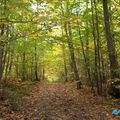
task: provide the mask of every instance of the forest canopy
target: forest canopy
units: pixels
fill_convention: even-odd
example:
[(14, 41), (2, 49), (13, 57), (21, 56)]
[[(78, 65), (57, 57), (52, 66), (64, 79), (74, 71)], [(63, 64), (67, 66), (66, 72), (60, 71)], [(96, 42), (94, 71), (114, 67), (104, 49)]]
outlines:
[(53, 0), (1, 0), (0, 3), (0, 80), (6, 82), (12, 79), (14, 80), (19, 79), (23, 81), (28, 80), (33, 80), (41, 81), (39, 80), (59, 81), (66, 82), (70, 80), (74, 80), (77, 81), (77, 87), (80, 88), (82, 84), (92, 86), (96, 86), (99, 94), (102, 94), (102, 86), (107, 83), (107, 80), (111, 79), (120, 78), (120, 39), (120, 1), (118, 0)]

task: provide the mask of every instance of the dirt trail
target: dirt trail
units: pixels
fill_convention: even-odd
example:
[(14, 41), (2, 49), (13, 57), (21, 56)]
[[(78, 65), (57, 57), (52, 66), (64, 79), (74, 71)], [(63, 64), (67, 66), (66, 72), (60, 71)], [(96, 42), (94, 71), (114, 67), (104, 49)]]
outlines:
[(17, 113), (9, 113), (11, 114), (6, 117), (8, 118), (0, 119), (1, 120), (117, 120), (115, 116), (115, 119), (111, 114), (111, 110), (105, 105), (107, 104), (99, 104), (99, 98), (91, 96), (91, 94), (83, 89), (81, 90), (77, 90), (75, 89), (75, 85), (72, 84), (74, 83), (61, 84), (63, 83), (42, 83), (37, 86), (35, 90), (32, 91), (30, 95), (23, 98), (22, 100), (22, 104), (19, 112)]
[(95, 105), (89, 102), (89, 100), (87, 100), (87, 97), (83, 97), (83, 95), (80, 95), (79, 92), (75, 91), (66, 85), (58, 83), (54, 84), (43, 84), (38, 86), (36, 90), (32, 93), (30, 97), (26, 98), (26, 103), (25, 101), (22, 110), (22, 111), (23, 116), (21, 117), (25, 119), (23, 120), (113, 120), (113, 119), (105, 109), (105, 108), (99, 105)]

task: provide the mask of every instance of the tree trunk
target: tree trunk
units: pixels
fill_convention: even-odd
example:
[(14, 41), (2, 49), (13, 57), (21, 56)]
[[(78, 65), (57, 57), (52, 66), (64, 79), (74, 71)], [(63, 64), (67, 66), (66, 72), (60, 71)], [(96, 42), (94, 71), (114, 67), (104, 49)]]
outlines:
[(101, 95), (102, 95), (102, 82), (101, 69), (101, 63), (100, 50), (101, 50), (100, 47), (100, 38), (99, 25), (98, 15), (97, 6), (96, 0), (92, 0), (94, 1), (95, 10), (95, 14), (96, 26), (96, 41), (97, 45), (96, 43), (97, 47), (96, 45), (97, 49), (97, 63), (98, 61), (97, 65), (98, 75), (98, 81), (99, 89), (98, 92), (99, 90), (98, 94)]
[(35, 39), (35, 80), (39, 81), (37, 80), (39, 80), (38, 75), (38, 68), (37, 55), (37, 41)]
[(1, 40), (0, 42), (0, 81), (2, 79), (3, 67), (3, 44), (2, 46), (3, 42)]
[[(77, 82), (77, 89), (80, 89), (81, 88), (81, 84), (79, 76), (78, 71), (76, 64), (74, 52), (74, 48), (72, 40), (72, 33), (70, 24), (69, 24), (64, 28), (66, 28), (66, 32), (68, 35), (67, 34), (68, 38), (68, 45), (70, 53), (71, 60), (74, 73), (74, 77)], [(67, 31), (68, 29), (68, 33)]]
[(104, 18), (105, 30), (107, 43), (107, 47), (109, 56), (110, 66), (111, 77), (112, 79), (120, 77), (118, 71), (118, 64), (116, 56), (115, 47), (115, 45), (111, 34), (110, 25), (109, 19), (108, 4), (108, 0), (103, 0), (103, 8)]
[(64, 70), (65, 82), (69, 81), (68, 80), (67, 75), (68, 74), (67, 71), (66, 60), (65, 49), (64, 42), (62, 46), (63, 58), (64, 66)]
[(43, 66), (42, 71), (42, 80), (45, 80), (45, 68)]
[(97, 49), (97, 43), (96, 39), (95, 26), (94, 13), (93, 4), (93, 0), (91, 0), (91, 5), (92, 19), (92, 34), (94, 42), (94, 77), (96, 81), (97, 87), (97, 91), (99, 94), (99, 79), (98, 72), (98, 68), (97, 65), (98, 67), (98, 62)]
[(24, 81), (26, 78), (25, 74), (26, 70), (25, 71), (26, 67), (25, 65), (26, 53), (24, 51), (22, 55), (23, 58), (21, 59), (23, 59), (22, 64), (22, 80)]
[[(77, 67), (75, 59), (74, 50), (74, 48), (72, 40), (72, 34), (71, 27), (69, 23), (65, 23), (64, 21), (63, 25), (64, 23), (64, 28), (66, 36), (68, 41), (68, 45), (70, 53), (71, 63), (71, 67), (74, 73), (74, 77), (77, 82), (77, 89), (80, 89), (82, 84), (80, 80)], [(66, 4), (67, 4), (66, 8), (66, 12), (70, 13), (69, 12), (68, 6), (69, 2), (70, 1), (67, 1)], [(61, 6), (62, 15), (64, 18), (64, 13), (62, 3)]]
[[(4, 47), (4, 43), (2, 39), (0, 37), (0, 82), (2, 78), (3, 68), (3, 59)], [(0, 35), (3, 36), (4, 34), (4, 29), (5, 25), (3, 23), (0, 27), (1, 28), (1, 32)]]

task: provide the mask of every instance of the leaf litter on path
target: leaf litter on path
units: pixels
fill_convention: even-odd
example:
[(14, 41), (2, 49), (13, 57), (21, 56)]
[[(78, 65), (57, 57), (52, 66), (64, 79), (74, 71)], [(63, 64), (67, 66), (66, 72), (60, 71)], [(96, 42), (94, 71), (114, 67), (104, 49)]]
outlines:
[(38, 85), (34, 91), (28, 96), (23, 98), (22, 101), (21, 107), (19, 112), (9, 115), (5, 115), (7, 116), (6, 118), (4, 113), (4, 117), (0, 119), (1, 120), (117, 120), (117, 118), (112, 116), (108, 106), (103, 104), (101, 104), (99, 103), (100, 99), (99, 97), (93, 97), (89, 94), (85, 94), (84, 88), (83, 90), (76, 90), (74, 84), (72, 83), (63, 84), (61, 83), (43, 83), (39, 85)]

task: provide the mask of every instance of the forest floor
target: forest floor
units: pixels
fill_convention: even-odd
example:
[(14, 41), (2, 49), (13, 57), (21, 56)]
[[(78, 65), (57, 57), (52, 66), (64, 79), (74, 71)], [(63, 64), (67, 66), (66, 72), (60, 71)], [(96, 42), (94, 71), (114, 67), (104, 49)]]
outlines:
[(106, 102), (104, 99), (97, 96), (93, 97), (90, 93), (89, 90), (85, 89), (80, 90), (76, 90), (75, 85), (72, 83), (62, 84), (64, 83), (41, 83), (36, 86), (36, 87), (30, 94), (30, 95), (23, 97), (21, 102), (19, 111), (15, 112), (8, 109), (9, 107), (9, 105), (2, 102), (0, 104), (0, 120), (116, 120), (120, 119), (119, 116), (114, 117), (111, 113), (112, 113), (112, 109), (110, 105), (106, 104)]

